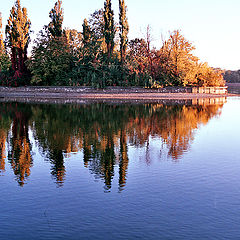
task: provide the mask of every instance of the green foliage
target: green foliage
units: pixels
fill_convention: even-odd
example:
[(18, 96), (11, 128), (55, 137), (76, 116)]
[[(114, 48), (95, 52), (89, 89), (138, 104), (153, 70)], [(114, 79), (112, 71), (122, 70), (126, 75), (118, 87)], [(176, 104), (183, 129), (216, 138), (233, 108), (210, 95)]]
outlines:
[(55, 4), (54, 8), (50, 11), (49, 16), (51, 18), (51, 22), (49, 23), (48, 28), (50, 32), (53, 37), (61, 37), (63, 33), (62, 25), (63, 21), (63, 10), (61, 6), (62, 6), (62, 1), (58, 0)]
[(9, 56), (4, 52), (0, 52), (0, 72), (4, 72), (5, 73), (9, 71), (11, 66), (11, 62)]
[(11, 66), (11, 62), (9, 56), (4, 52), (0, 52), (0, 85), (7, 85), (7, 86), (11, 85), (12, 81), (12, 75)]
[(41, 31), (39, 36), (35, 42), (35, 46), (33, 48), (32, 52), (32, 56), (28, 63), (28, 66), (33, 76), (32, 80), (32, 84), (47, 85), (67, 85), (71, 84), (71, 75), (72, 71), (73, 57), (70, 51), (69, 45), (67, 44), (67, 40), (65, 36), (59, 37), (51, 38), (48, 30), (44, 30), (46, 31)]
[(62, 31), (63, 16), (62, 1), (58, 0), (55, 4), (54, 8), (50, 11), (49, 16), (52, 19), (48, 26), (45, 26), (43, 31), (41, 31), (38, 37), (35, 41), (35, 45), (32, 51), (32, 56), (28, 63), (29, 70), (31, 71), (32, 77), (31, 83), (35, 85), (72, 85), (74, 81), (73, 80), (75, 73), (73, 69), (74, 63), (74, 58), (77, 57), (77, 50), (80, 44), (81, 38), (78, 32), (73, 30)]
[(126, 15), (126, 10), (125, 1), (123, 0), (119, 0), (119, 16), (120, 34), (120, 46), (121, 60), (122, 64), (124, 63), (126, 55), (128, 41), (128, 37), (129, 27)]
[(0, 11), (0, 52), (4, 51), (5, 49), (3, 38), (2, 25), (2, 16)]
[(109, 61), (112, 56), (114, 48), (115, 43), (114, 42), (115, 33), (116, 31), (114, 21), (114, 13), (112, 9), (111, 0), (106, 0), (104, 4), (104, 24), (105, 22), (104, 29), (104, 34), (105, 40), (107, 47), (107, 52)]
[[(159, 50), (151, 49), (151, 44), (150, 27), (148, 26), (146, 34), (146, 39), (141, 39), (137, 38), (130, 41), (128, 39), (129, 27), (126, 12), (127, 10), (125, 0), (119, 0), (119, 28), (117, 28), (114, 19), (114, 14), (111, 0), (105, 0), (103, 9), (98, 10), (91, 14), (89, 19), (84, 19), (82, 26), (82, 32), (72, 29), (63, 29), (63, 17), (62, 0), (57, 0), (53, 9), (49, 12), (50, 22), (39, 35), (34, 44), (31, 58), (28, 62), (28, 67), (32, 75), (31, 83), (35, 85), (59, 85), (92, 86), (98, 88), (103, 88), (106, 86), (134, 86), (151, 87), (156, 88), (166, 86), (187, 86), (191, 85), (208, 86), (223, 86), (224, 82), (222, 77), (222, 73), (209, 67), (207, 64), (200, 63), (197, 57), (193, 55), (194, 46), (177, 30), (172, 32)], [(26, 9), (20, 7), (20, 0), (16, 0), (16, 5), (12, 8), (6, 29), (6, 42), (10, 53), (14, 79), (18, 79), (19, 83), (26, 83), (23, 76), (27, 76), (28, 71), (25, 65), (27, 58), (27, 48), (30, 40), (29, 36), (30, 22), (28, 18)], [(9, 68), (9, 60), (6, 54), (0, 57), (0, 68), (5, 70)], [(3, 49), (2, 36), (0, 30), (0, 49)], [(116, 30), (119, 30), (119, 38), (115, 40)], [(8, 71), (7, 78), (11, 78)], [(0, 17), (0, 28), (1, 26), (1, 15)]]
[(102, 42), (103, 44), (104, 40), (104, 32), (105, 24), (104, 17), (104, 13), (103, 9), (102, 9), (94, 11), (92, 14), (91, 14), (89, 19), (88, 20), (89, 25), (91, 29), (92, 35), (94, 35), (95, 39)]

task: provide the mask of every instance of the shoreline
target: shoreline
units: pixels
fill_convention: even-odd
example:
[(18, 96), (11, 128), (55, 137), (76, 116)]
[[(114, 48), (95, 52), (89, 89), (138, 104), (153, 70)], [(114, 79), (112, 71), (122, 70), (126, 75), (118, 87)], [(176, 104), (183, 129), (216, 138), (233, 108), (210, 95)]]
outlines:
[(237, 94), (220, 94), (198, 93), (190, 93), (189, 88), (177, 87), (171, 87), (159, 89), (148, 89), (136, 87), (108, 87), (104, 89), (96, 89), (89, 87), (19, 87), (15, 88), (11, 87), (0, 87), (0, 97), (1, 101), (5, 99), (6, 100), (10, 101), (11, 99), (15, 101), (27, 99), (28, 101), (32, 99), (34, 102), (39, 100), (40, 102), (44, 100), (60, 100), (95, 101), (103, 101), (120, 100), (137, 101), (144, 101), (167, 100), (188, 100), (192, 99), (215, 98), (219, 98), (233, 96), (237, 96)]
[(9, 102), (14, 102), (34, 104), (89, 104), (96, 103), (119, 104), (148, 104), (153, 103), (169, 105), (179, 104), (190, 105), (204, 105), (221, 104), (226, 102), (227, 97), (232, 96), (238, 96), (234, 94), (217, 94), (195, 93), (186, 92), (190, 89), (181, 87), (172, 87), (160, 89), (148, 89), (136, 87), (129, 87), (125, 88), (121, 87), (108, 87), (104, 89), (96, 89), (89, 87), (20, 87), (14, 88), (4, 87), (0, 87), (0, 102), (4, 103)]

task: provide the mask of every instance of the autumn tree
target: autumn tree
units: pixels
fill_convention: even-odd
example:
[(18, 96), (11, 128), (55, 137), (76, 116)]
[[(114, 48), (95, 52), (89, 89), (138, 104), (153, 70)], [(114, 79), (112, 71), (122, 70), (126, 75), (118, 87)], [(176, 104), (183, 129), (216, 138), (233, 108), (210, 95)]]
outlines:
[(15, 73), (15, 77), (21, 77), (22, 75), (27, 73), (27, 69), (25, 63), (27, 59), (27, 50), (30, 40), (30, 29), (31, 23), (28, 17), (26, 8), (21, 8), (20, 1), (21, 0), (17, 0), (15, 4), (12, 8), (10, 12), (10, 16), (8, 20), (8, 22), (6, 26), (6, 36), (7, 46), (10, 50), (11, 52), (11, 56), (12, 68)]
[(31, 116), (31, 111), (27, 110), (16, 105), (15, 109), (13, 109), (12, 115), (13, 117), (11, 131), (11, 137), (9, 141), (8, 158), (17, 180), (20, 186), (23, 186), (25, 182), (27, 177), (29, 177), (31, 172), (30, 169), (32, 166), (33, 161), (32, 158), (32, 148), (31, 143), (29, 137), (29, 124)]
[(115, 30), (114, 17), (114, 13), (112, 9), (112, 7), (111, 0), (106, 0), (104, 4), (104, 33), (105, 41), (107, 46), (107, 50), (108, 60), (109, 61), (113, 53), (114, 47), (114, 40), (116, 29)]
[(198, 58), (193, 55), (192, 52), (196, 48), (187, 40), (186, 40), (179, 30), (175, 30), (174, 32), (170, 33), (170, 36), (168, 40), (164, 42), (164, 43), (160, 51), (161, 53), (160, 54), (162, 59), (162, 63), (164, 64), (167, 69), (168, 73), (170, 77), (168, 80), (168, 84), (171, 85), (181, 85), (186, 86), (189, 82), (186, 80), (190, 80), (185, 77), (188, 75), (189, 71), (192, 71), (192, 69), (195, 63), (198, 62)]
[(207, 86), (213, 87), (214, 86), (221, 87), (225, 86), (225, 82), (223, 76), (223, 71), (209, 67), (207, 63), (199, 63), (197, 69), (196, 77), (197, 79), (197, 85), (200, 86), (206, 87)]
[(149, 62), (149, 54), (151, 54), (152, 53), (148, 51), (148, 45), (145, 39), (141, 38), (142, 39), (136, 38), (129, 42), (128, 62), (130, 73), (133, 79), (131, 79), (132, 84), (135, 85), (144, 86), (148, 86), (150, 82), (152, 77), (151, 74), (151, 68)]
[(145, 40), (143, 39), (135, 38), (129, 42), (129, 62), (132, 68), (132, 70), (136, 71), (138, 73), (142, 73), (144, 72), (146, 67), (147, 67), (147, 56), (148, 58), (147, 49), (147, 44)]
[(78, 51), (81, 47), (82, 45), (82, 36), (81, 32), (80, 32), (75, 29), (65, 29), (65, 35), (67, 43), (71, 51), (71, 54), (76, 57), (78, 57), (79, 54)]
[(122, 65), (124, 62), (126, 57), (126, 53), (128, 41), (128, 37), (129, 27), (127, 18), (126, 13), (126, 8), (125, 1), (123, 0), (119, 0), (119, 12), (120, 10), (119, 16), (120, 34), (120, 45), (121, 61)]
[(0, 11), (0, 52), (1, 54), (4, 50), (3, 33), (2, 30), (2, 16)]

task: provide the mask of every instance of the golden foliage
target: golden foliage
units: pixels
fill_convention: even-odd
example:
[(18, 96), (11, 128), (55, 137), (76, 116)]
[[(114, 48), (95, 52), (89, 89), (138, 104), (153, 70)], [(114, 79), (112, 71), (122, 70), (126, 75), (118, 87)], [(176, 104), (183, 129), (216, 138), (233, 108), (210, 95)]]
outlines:
[(17, 0), (15, 6), (13, 6), (10, 12), (10, 16), (8, 20), (8, 24), (6, 27), (6, 32), (9, 39), (9, 43), (11, 47), (15, 47), (24, 51), (29, 42), (30, 39), (29, 34), (31, 24), (30, 20), (27, 15), (27, 9), (25, 8), (21, 8), (20, 1), (21, 0)]
[(2, 24), (2, 16), (0, 11), (0, 55), (4, 50), (5, 49), (4, 46), (3, 39)]
[(0, 129), (0, 172), (5, 171), (5, 167), (6, 153), (6, 140), (7, 134), (5, 130), (4, 129)]
[(214, 69), (208, 66), (207, 63), (200, 63), (198, 58), (191, 53), (196, 49), (188, 40), (187, 41), (178, 29), (170, 33), (169, 39), (163, 42), (163, 46), (160, 50), (155, 52), (154, 66), (155, 70), (155, 78), (160, 75), (162, 79), (163, 85), (170, 85), (193, 86), (195, 85), (200, 86), (224, 86), (225, 84), (222, 76), (223, 72)]

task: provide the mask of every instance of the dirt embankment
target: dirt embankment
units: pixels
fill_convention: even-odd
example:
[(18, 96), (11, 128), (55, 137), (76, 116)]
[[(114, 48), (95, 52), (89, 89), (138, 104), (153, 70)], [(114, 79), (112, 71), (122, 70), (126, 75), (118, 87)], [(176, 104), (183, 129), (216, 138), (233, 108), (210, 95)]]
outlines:
[(189, 88), (177, 87), (173, 87), (158, 89), (149, 89), (134, 87), (123, 88), (121, 87), (110, 87), (103, 89), (96, 89), (89, 87), (20, 87), (16, 88), (0, 87), (0, 98), (17, 99), (21, 99), (25, 98), (32, 99), (79, 99), (85, 100), (87, 99), (92, 100), (117, 99), (122, 100), (126, 99), (131, 100), (145, 100), (168, 99), (185, 99), (208, 98), (214, 98), (227, 96), (228, 95), (205, 94), (196, 94), (189, 92), (192, 90)]

